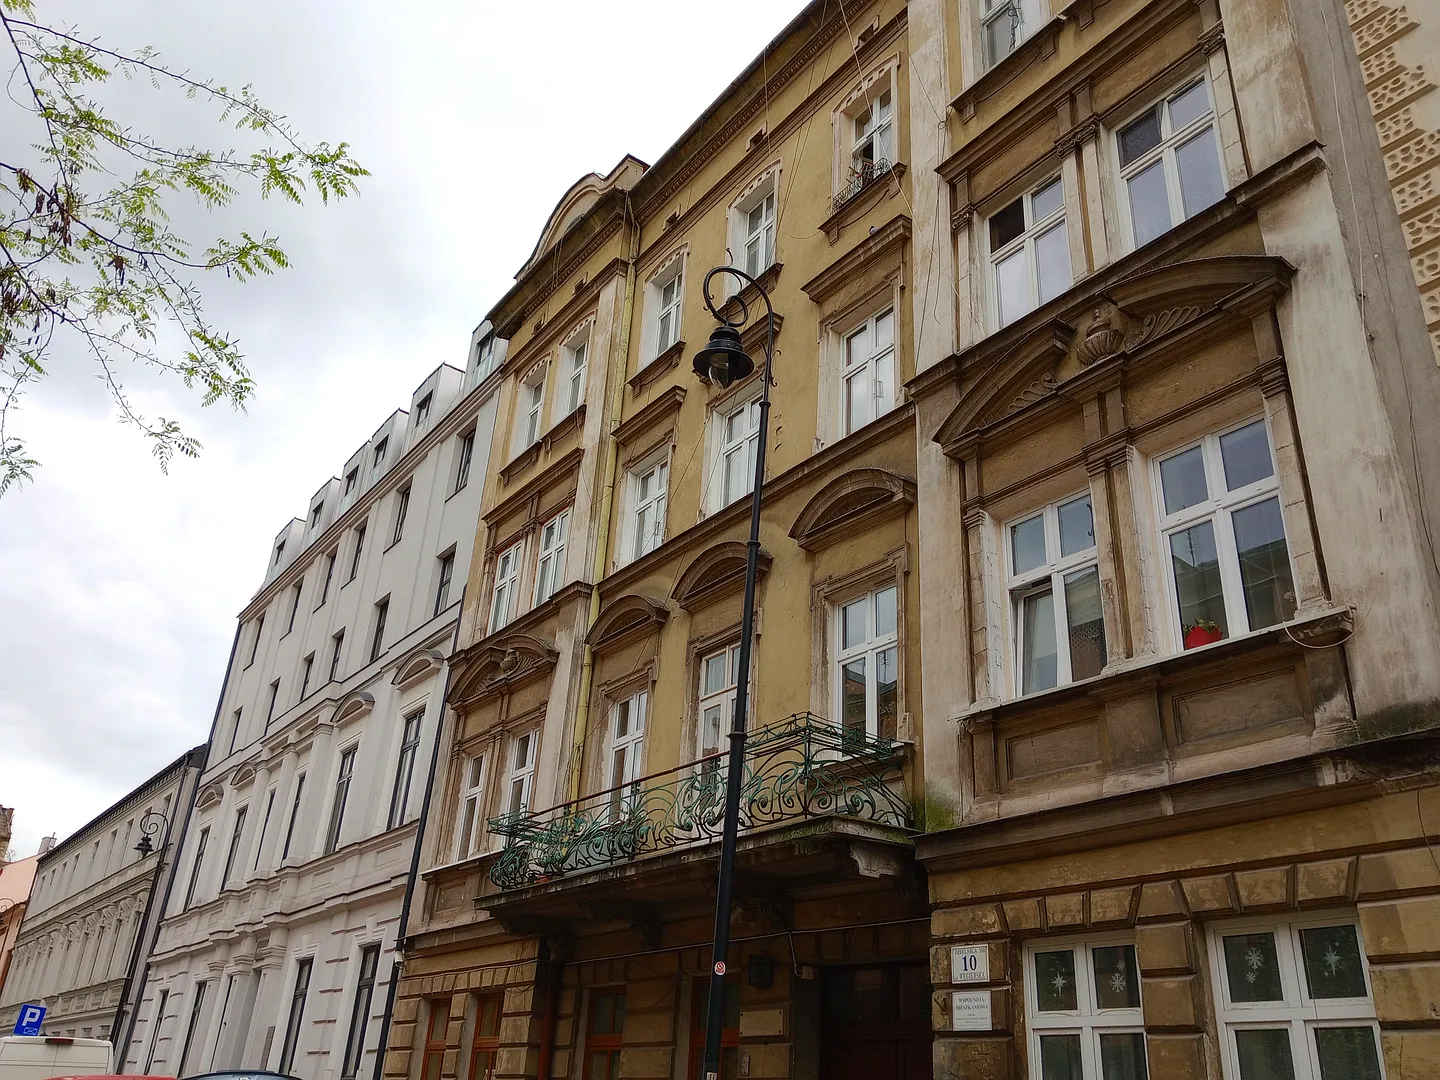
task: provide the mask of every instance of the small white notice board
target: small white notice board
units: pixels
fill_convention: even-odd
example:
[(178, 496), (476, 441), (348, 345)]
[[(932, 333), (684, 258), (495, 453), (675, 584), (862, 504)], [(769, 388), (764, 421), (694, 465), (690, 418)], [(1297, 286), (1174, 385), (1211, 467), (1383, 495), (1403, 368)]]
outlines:
[(991, 1012), (991, 995), (989, 991), (977, 992), (953, 992), (952, 997), (952, 1029), (956, 1031), (988, 1031), (992, 1029)]

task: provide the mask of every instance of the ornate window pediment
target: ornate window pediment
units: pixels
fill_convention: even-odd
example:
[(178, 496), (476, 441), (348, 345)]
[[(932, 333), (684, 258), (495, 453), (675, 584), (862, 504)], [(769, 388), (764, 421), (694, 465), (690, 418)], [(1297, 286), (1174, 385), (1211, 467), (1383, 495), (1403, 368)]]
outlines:
[(644, 596), (630, 594), (617, 599), (602, 611), (586, 637), (587, 643), (599, 651), (617, 647), (647, 633), (658, 630), (670, 614), (668, 605)]
[(196, 801), (196, 808), (203, 811), (219, 804), (223, 796), (223, 788), (221, 783), (212, 783), (201, 791)]
[(231, 786), (237, 789), (247, 786), (255, 780), (256, 770), (253, 764), (246, 763), (235, 770), (231, 778)]
[(470, 705), (553, 671), (558, 659), (558, 652), (550, 643), (532, 636), (518, 633), (503, 636), (475, 651), (462, 654), (456, 658), (457, 673), (450, 700), (458, 705)]
[(372, 710), (374, 706), (374, 696), (364, 691), (359, 691), (347, 696), (340, 704), (335, 711), (332, 722), (337, 725), (345, 723), (358, 719)]
[(961, 398), (934, 438), (953, 455), (975, 434), (1064, 391), (1067, 382), (1100, 365), (1128, 364), (1148, 355), (1161, 343), (1178, 344), (1180, 339), (1226, 320), (1247, 322), (1271, 306), (1286, 289), (1295, 269), (1281, 258), (1262, 255), (1234, 255), (1187, 260), (1134, 273), (1090, 294), (1049, 320), (1020, 331), (1019, 338), (1001, 332), (961, 356)]
[(445, 657), (440, 651), (432, 648), (425, 648), (413, 653), (398, 664), (391, 683), (398, 687), (406, 687), (439, 670), (444, 665)]
[(880, 520), (903, 513), (916, 501), (915, 480), (879, 468), (862, 468), (849, 471), (834, 479), (813, 496), (795, 520), (788, 534), (804, 549), (812, 551), (820, 550), (844, 539)]
[[(743, 588), (746, 563), (746, 544), (738, 541), (729, 541), (717, 544), (705, 550), (693, 560), (680, 576), (670, 597), (689, 612), (703, 607), (718, 598)], [(766, 574), (773, 560), (772, 556), (762, 548), (759, 553), (758, 576)]]

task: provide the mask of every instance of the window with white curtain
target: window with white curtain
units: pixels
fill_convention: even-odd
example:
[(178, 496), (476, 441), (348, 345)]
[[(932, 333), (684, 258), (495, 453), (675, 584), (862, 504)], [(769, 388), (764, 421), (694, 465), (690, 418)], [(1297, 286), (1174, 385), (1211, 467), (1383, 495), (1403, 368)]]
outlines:
[(1030, 1048), (1030, 1080), (1143, 1080), (1147, 1075), (1147, 1057), (1135, 945), (1127, 939), (1102, 938), (1088, 941), (1034, 943), (1025, 951), (1026, 1015)]

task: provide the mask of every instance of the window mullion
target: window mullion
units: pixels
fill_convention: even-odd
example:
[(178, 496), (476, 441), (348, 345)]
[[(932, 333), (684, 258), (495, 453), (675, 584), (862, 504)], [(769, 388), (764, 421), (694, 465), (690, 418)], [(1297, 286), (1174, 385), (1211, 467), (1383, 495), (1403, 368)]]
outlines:
[(1219, 508), (1214, 515), (1215, 536), (1226, 616), (1231, 628), (1230, 637), (1249, 632), (1248, 614), (1244, 600), (1243, 581), (1240, 573), (1238, 552), (1233, 531), (1233, 519), (1231, 511), (1225, 508)]
[(1073, 682), (1068, 631), (1068, 611), (1065, 594), (1063, 573), (1057, 570), (1051, 574), (1052, 606), (1054, 614), (1057, 661), (1057, 686)]

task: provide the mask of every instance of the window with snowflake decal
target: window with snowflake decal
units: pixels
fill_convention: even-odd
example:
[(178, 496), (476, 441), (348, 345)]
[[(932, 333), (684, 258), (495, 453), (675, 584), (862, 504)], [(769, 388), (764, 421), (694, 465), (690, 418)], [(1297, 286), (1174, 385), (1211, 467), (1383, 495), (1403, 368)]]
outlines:
[(1379, 1035), (1359, 927), (1351, 918), (1315, 918), (1277, 923), (1223, 925), (1212, 930), (1212, 958), (1217, 967), (1218, 1018), (1222, 1028), (1225, 1077), (1234, 1080), (1384, 1080), (1379, 1052)]
[(1027, 952), (1026, 972), (1030, 1075), (1035, 1080), (1147, 1080), (1147, 1066), (1135, 945), (1127, 940), (1099, 938), (1095, 940), (1035, 943)]

